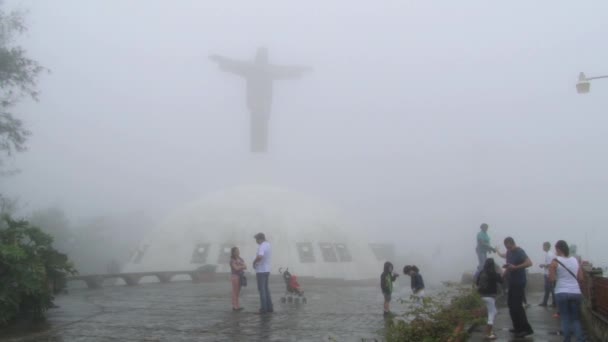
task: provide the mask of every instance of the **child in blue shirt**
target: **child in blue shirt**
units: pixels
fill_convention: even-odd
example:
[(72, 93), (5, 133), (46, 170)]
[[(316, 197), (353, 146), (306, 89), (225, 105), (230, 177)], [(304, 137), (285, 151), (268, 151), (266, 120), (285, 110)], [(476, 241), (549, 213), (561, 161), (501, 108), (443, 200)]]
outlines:
[(419, 269), (414, 265), (406, 265), (403, 270), (404, 274), (411, 276), (411, 287), (413, 294), (416, 298), (417, 302), (421, 304), (424, 297), (425, 296), (424, 291), (425, 286), (423, 278), (419, 272)]

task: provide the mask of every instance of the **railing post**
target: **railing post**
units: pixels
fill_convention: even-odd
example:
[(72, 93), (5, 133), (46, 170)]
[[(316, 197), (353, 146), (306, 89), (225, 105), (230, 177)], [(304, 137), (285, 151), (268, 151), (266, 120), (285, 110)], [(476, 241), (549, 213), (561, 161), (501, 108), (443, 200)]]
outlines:
[(191, 278), (193, 283), (200, 283), (202, 279), (201, 280), (201, 276), (200, 272), (196, 271), (195, 271), (187, 273), (189, 274)]
[(139, 282), (142, 277), (141, 275), (129, 274), (124, 274), (120, 276), (125, 282), (128, 286), (135, 286), (139, 284)]
[(81, 278), (86, 282), (88, 288), (93, 289), (101, 288), (103, 284), (104, 278), (101, 276), (94, 275), (92, 276), (85, 276)]
[(174, 274), (166, 272), (162, 272), (164, 273), (157, 273), (156, 275), (160, 282), (161, 283), (169, 283), (174, 275)]

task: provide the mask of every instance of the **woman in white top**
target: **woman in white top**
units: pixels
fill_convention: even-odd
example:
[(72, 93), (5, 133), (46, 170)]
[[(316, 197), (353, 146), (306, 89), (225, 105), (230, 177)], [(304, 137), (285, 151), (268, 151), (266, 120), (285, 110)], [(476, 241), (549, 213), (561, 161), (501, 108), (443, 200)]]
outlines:
[(579, 279), (583, 280), (582, 270), (576, 257), (570, 256), (570, 250), (567, 243), (563, 240), (558, 240), (555, 245), (556, 258), (552, 262), (549, 267), (549, 277), (550, 281), (555, 281), (555, 295), (561, 319), (561, 327), (564, 337), (565, 342), (570, 342), (573, 334), (578, 342), (585, 340), (581, 322), (581, 312), (582, 295), (579, 285)]

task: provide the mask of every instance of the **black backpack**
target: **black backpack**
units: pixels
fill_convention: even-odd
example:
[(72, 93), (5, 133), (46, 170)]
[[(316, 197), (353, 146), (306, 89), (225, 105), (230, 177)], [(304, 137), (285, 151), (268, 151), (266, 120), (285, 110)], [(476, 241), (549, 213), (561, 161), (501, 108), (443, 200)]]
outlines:
[(490, 275), (485, 271), (481, 271), (479, 275), (477, 281), (477, 286), (478, 292), (482, 293), (486, 293), (489, 292), (491, 283)]

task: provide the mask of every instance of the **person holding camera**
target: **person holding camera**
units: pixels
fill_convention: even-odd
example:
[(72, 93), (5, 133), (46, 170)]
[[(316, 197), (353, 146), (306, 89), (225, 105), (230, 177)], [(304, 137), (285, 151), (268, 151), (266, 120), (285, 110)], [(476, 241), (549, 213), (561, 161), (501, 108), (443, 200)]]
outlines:
[(513, 329), (509, 329), (518, 338), (522, 338), (534, 333), (534, 332), (528, 321), (526, 313), (523, 306), (525, 293), (525, 288), (527, 280), (526, 269), (532, 266), (532, 262), (524, 250), (516, 245), (513, 237), (507, 237), (504, 241), (504, 245), (507, 251), (505, 256), (507, 264), (502, 267), (506, 270), (503, 274), (503, 278), (507, 280), (509, 289), (508, 292), (508, 304), (510, 316), (513, 324)]

